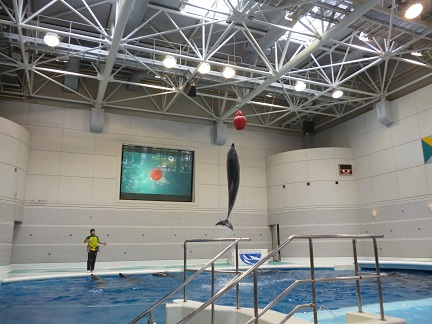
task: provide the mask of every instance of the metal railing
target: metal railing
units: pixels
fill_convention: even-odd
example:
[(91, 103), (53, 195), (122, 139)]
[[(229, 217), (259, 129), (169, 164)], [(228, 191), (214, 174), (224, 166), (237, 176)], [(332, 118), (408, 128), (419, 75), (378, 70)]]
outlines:
[[(192, 239), (184, 241), (184, 283), (187, 279), (187, 271), (197, 271), (194, 269), (187, 269), (187, 243), (205, 243), (216, 242), (233, 241), (237, 242), (235, 245), (236, 258), (235, 265), (235, 271), (226, 270), (222, 271), (215, 271), (214, 265), (215, 261), (211, 263), (211, 293), (214, 297), (214, 276), (215, 272), (222, 273), (234, 273), (237, 275), (239, 274), (238, 249), (238, 242), (243, 241), (250, 241), (250, 238), (237, 239), (229, 238), (221, 238), (217, 239)], [(236, 307), (239, 308), (239, 286), (237, 283), (236, 288)], [(212, 303), (212, 322), (213, 324), (214, 312), (214, 303)], [(186, 296), (186, 284), (184, 287), (184, 301), (187, 301)]]
[[(321, 282), (333, 282), (340, 281), (355, 280), (356, 284), (358, 311), (362, 313), (362, 305), (360, 284), (360, 280), (369, 279), (376, 279), (380, 309), (380, 320), (385, 321), (384, 313), (378, 256), (377, 238), (385, 237), (382, 235), (353, 235), (339, 234), (335, 235), (293, 235), (263, 258), (254, 265), (243, 272), (239, 272), (238, 261), (238, 243), (241, 241), (251, 240), (246, 238), (232, 239), (205, 239), (187, 240), (184, 244), (184, 282), (155, 304), (129, 323), (135, 323), (148, 314), (149, 316), (149, 323), (155, 323), (153, 318), (152, 311), (157, 307), (164, 303), (170, 297), (182, 288), (184, 289), (184, 301), (186, 301), (186, 286), (195, 278), (211, 265), (211, 273), (212, 287), (211, 289), (212, 297), (178, 323), (185, 323), (211, 304), (211, 323), (214, 323), (214, 302), (234, 287), (236, 287), (236, 292), (237, 308), (239, 308), (239, 283), (249, 275), (253, 273), (254, 295), (254, 315), (246, 324), (257, 323), (262, 316), (298, 285), (303, 284), (311, 284), (312, 298), (311, 303), (298, 305), (286, 315), (280, 323), (285, 323), (290, 318), (299, 310), (305, 308), (312, 308), (314, 320), (314, 324), (318, 323), (317, 307), (316, 302), (316, 283)], [(310, 279), (296, 280), (265, 307), (259, 311), (258, 304), (258, 269), (277, 253), (287, 245), (294, 240), (301, 240), (307, 238), (309, 245), (310, 273)], [(354, 267), (354, 276), (337, 277), (327, 278), (315, 278), (315, 270), (313, 244), (314, 239), (352, 239)], [(230, 244), (211, 260), (198, 270), (187, 268), (187, 243), (223, 242), (224, 241), (233, 241)], [(357, 257), (357, 239), (372, 239), (374, 254), (376, 273), (360, 274)], [(215, 271), (214, 265), (219, 258), (235, 246), (236, 254), (236, 262), (234, 271)], [(215, 272), (234, 273), (236, 274), (234, 278), (216, 293), (214, 293), (214, 276)], [(197, 271), (187, 279), (186, 271)]]
[[(296, 286), (302, 283), (310, 283), (312, 288), (312, 303), (298, 305), (279, 323), (284, 323), (300, 309), (310, 307), (313, 311), (314, 323), (317, 324), (318, 320), (316, 302), (316, 282), (325, 282), (349, 280), (355, 280), (358, 299), (358, 311), (362, 313), (362, 307), (360, 285), (360, 280), (373, 278), (377, 280), (377, 287), (379, 299), (380, 311), (380, 320), (385, 321), (380, 276), (377, 243), (375, 239), (385, 237), (382, 235), (351, 235), (340, 234), (336, 235), (293, 235), (249, 269), (238, 275), (207, 301), (190, 314), (177, 323), (185, 323), (209, 305), (213, 305), (215, 301), (235, 286), (250, 274), (253, 273), (254, 281), (254, 317), (250, 319), (247, 323), (258, 323), (259, 318), (265, 314), (270, 309)], [(311, 279), (303, 280), (298, 280), (293, 283), (271, 302), (259, 312), (258, 307), (257, 279), (258, 275), (257, 269), (292, 241), (298, 239), (307, 239), (309, 242), (309, 250)], [(315, 271), (313, 247), (313, 239), (352, 239), (355, 276), (326, 278), (315, 278)], [(368, 275), (360, 275), (357, 258), (357, 250), (356, 245), (358, 239), (373, 239), (373, 244), (376, 273)], [(212, 313), (212, 319), (214, 318)]]
[[(149, 323), (156, 323), (153, 316), (152, 312), (159, 306), (165, 302), (173, 295), (182, 288), (184, 288), (184, 299), (186, 302), (186, 286), (194, 279), (203, 272), (210, 266), (212, 267), (212, 297), (214, 294), (214, 265), (217, 260), (234, 247), (237, 253), (236, 264), (236, 271), (238, 275), (238, 246), (239, 242), (244, 241), (250, 241), (250, 238), (220, 238), (218, 239), (204, 239), (186, 240), (184, 244), (184, 282), (173, 290), (168, 294), (148, 309), (132, 320), (129, 324), (136, 323), (147, 315), (149, 315)], [(206, 243), (208, 242), (232, 242), (212, 259), (205, 264), (202, 268), (196, 271), (193, 275), (186, 279), (187, 263), (187, 243)], [(212, 322), (214, 317), (214, 304), (212, 307)], [(238, 302), (238, 286), (237, 284), (237, 304)]]

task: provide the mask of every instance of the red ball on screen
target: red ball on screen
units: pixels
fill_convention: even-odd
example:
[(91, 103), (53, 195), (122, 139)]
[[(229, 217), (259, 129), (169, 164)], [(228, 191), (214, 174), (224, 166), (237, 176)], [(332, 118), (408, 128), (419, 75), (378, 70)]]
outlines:
[(156, 181), (160, 180), (161, 179), (163, 175), (162, 171), (158, 168), (156, 168), (151, 171), (151, 178)]

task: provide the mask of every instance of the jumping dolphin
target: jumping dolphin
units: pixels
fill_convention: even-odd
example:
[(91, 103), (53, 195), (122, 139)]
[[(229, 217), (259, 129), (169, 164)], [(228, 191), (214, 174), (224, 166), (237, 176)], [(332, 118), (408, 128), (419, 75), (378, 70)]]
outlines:
[(229, 217), (235, 203), (236, 198), (239, 187), (240, 177), (240, 167), (238, 158), (234, 143), (233, 143), (227, 155), (227, 162), (226, 166), (227, 170), (228, 190), (229, 199), (228, 208), (228, 214), (226, 219), (218, 222), (215, 226), (220, 225), (225, 226), (233, 230), (233, 226), (229, 220)]

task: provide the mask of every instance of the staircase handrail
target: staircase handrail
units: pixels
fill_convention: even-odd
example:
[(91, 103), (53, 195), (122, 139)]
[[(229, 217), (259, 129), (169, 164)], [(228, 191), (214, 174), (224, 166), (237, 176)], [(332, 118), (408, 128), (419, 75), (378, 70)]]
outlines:
[[(222, 288), (208, 300), (199, 307), (193, 312), (181, 320), (176, 324), (184, 323), (211, 304), (212, 304), (229, 290), (231, 289), (250, 274), (266, 262), (288, 244), (295, 239), (307, 239), (311, 242), (312, 239), (332, 239), (336, 238), (357, 240), (358, 239), (365, 239), (369, 238), (373, 239), (374, 243), (375, 257), (377, 273), (376, 278), (380, 279), (378, 261), (377, 256), (376, 239), (384, 237), (384, 235), (378, 235), (360, 234), (356, 235), (346, 234), (323, 235), (319, 234), (315, 234), (311, 235), (292, 235), (285, 241), (247, 270), (237, 276)], [(379, 293), (380, 301), (381, 319), (384, 320), (384, 316), (382, 304), (382, 294), (380, 290), (381, 288), (379, 283)], [(313, 257), (313, 253), (310, 249), (311, 268), (314, 268)], [(255, 306), (255, 317), (251, 320), (257, 320), (258, 316), (256, 304)], [(312, 283), (316, 282), (315, 278), (311, 278)], [(315, 321), (317, 324), (316, 314), (314, 314)], [(355, 254), (355, 263), (356, 261), (356, 252)], [(359, 280), (360, 278), (355, 278), (355, 280)]]
[[(190, 242), (213, 242), (234, 241), (230, 244), (213, 258), (209, 261), (199, 270), (182, 283), (148, 309), (142, 313), (132, 320), (129, 324), (133, 324), (137, 322), (148, 314), (152, 318), (152, 311), (160, 305), (182, 288), (184, 287), (211, 265), (215, 263), (223, 254), (227, 253), (230, 249), (241, 241), (250, 241), (250, 238), (221, 238), (217, 239), (191, 240), (186, 240), (185, 243)], [(186, 269), (183, 270), (186, 272)]]

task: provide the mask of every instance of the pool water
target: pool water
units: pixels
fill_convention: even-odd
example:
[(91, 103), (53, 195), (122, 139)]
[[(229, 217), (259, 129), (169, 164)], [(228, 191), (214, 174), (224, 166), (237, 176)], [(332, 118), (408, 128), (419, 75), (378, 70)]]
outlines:
[[(18, 282), (0, 285), (0, 323), (77, 323), (83, 321), (91, 321), (101, 323), (127, 323), (158, 301), (183, 281), (183, 273), (173, 273), (166, 277), (157, 277), (150, 275), (131, 275), (125, 279), (115, 276), (102, 277), (103, 281), (92, 281), (90, 276), (76, 278)], [(405, 318), (409, 324), (428, 323), (432, 317), (432, 273), (423, 271), (384, 272), (388, 275), (382, 279), (384, 306), (386, 315)], [(356, 310), (357, 300), (355, 282), (317, 283), (317, 302), (319, 323), (345, 323), (345, 311)], [(310, 277), (310, 270), (265, 270), (258, 273), (258, 285), (259, 307), (264, 307), (296, 279), (306, 279)], [(274, 310), (287, 313), (298, 304), (311, 302), (311, 288), (308, 284), (298, 286), (276, 305)], [(206, 301), (211, 295), (211, 274), (206, 273), (201, 275), (188, 286), (187, 300)], [(362, 280), (361, 284), (363, 311), (379, 313), (377, 286), (375, 280)], [(249, 276), (246, 281), (240, 284), (240, 307), (253, 307), (253, 279)], [(316, 278), (354, 275), (352, 271), (316, 270)], [(215, 291), (219, 290), (232, 279), (232, 275), (215, 274)], [(236, 298), (234, 289), (218, 300), (216, 304), (235, 305)], [(154, 314), (158, 323), (163, 323), (164, 315), (164, 308), (160, 306)], [(312, 316), (310, 312), (303, 312), (295, 316), (310, 320)], [(184, 298), (182, 290), (169, 300)]]

